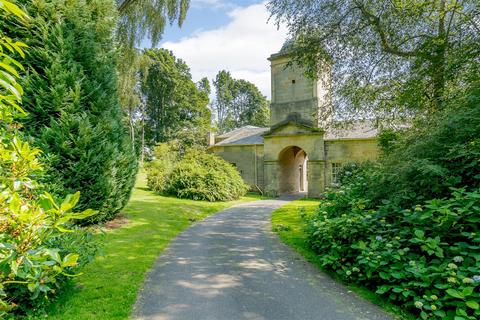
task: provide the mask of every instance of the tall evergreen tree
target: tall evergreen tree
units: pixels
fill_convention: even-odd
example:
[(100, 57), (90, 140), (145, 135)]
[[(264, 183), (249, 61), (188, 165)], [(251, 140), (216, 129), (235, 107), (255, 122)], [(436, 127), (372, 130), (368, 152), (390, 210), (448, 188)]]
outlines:
[(99, 219), (107, 219), (112, 217), (122, 209), (128, 200), (133, 185), (137, 167), (136, 159), (127, 131), (122, 122), (122, 113), (118, 99), (116, 68), (116, 54), (114, 40), (115, 21), (114, 16), (115, 8), (113, 2), (109, 0), (86, 1), (42, 0), (44, 1), (27, 1), (28, 10), (34, 22), (30, 26), (19, 30), (30, 47), (29, 55), (26, 61), (27, 75), (24, 85), (26, 89), (24, 105), (29, 114), (23, 121), (26, 133), (31, 137), (34, 143), (44, 151), (47, 167), (46, 184), (54, 194), (60, 196), (80, 190), (82, 194), (80, 208), (92, 208), (100, 211)]

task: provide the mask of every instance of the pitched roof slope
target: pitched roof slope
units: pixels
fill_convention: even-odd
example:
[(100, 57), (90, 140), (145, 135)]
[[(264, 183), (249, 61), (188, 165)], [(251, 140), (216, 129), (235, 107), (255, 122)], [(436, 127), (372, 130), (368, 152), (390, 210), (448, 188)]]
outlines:
[[(338, 123), (326, 130), (324, 137), (324, 139), (329, 141), (336, 140), (363, 139), (370, 139), (375, 138), (378, 134), (378, 130), (371, 121), (357, 121), (352, 123)], [(263, 135), (271, 130), (270, 128), (251, 126), (245, 126), (218, 136), (217, 138), (221, 140), (214, 145), (218, 146), (241, 145), (264, 145), (264, 140)]]
[(344, 122), (340, 122), (335, 124), (331, 127), (327, 129), (324, 138), (326, 140), (337, 140), (360, 139), (368, 139), (375, 138), (378, 134), (378, 130), (375, 126), (373, 122), (368, 120), (366, 121)]
[(263, 138), (263, 134), (269, 131), (269, 128), (265, 128), (252, 126), (247, 126), (228, 132), (217, 137), (223, 139), (223, 140), (215, 144), (219, 146), (226, 145), (262, 145), (264, 142)]

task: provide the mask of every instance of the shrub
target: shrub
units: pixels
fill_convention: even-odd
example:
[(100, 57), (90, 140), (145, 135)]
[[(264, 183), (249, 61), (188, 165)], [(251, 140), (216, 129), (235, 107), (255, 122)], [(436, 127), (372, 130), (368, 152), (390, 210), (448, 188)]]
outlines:
[(373, 202), (378, 205), (385, 198), (405, 206), (409, 206), (423, 200), (449, 196), (451, 187), (458, 188), (465, 186), (475, 188), (480, 186), (480, 83), (475, 83), (463, 97), (449, 103), (442, 112), (438, 112), (428, 117), (421, 117), (407, 130), (402, 131), (400, 135), (389, 140), (390, 144), (384, 142), (387, 146), (382, 147), (385, 153), (375, 171), (375, 175), (367, 183), (365, 190)]
[(401, 132), (385, 132), (381, 140), (383, 154), (377, 163), (353, 164), (345, 166), (340, 176), (341, 188), (329, 190), (317, 213), (307, 219), (308, 242), (317, 253), (324, 267), (334, 271), (346, 281), (355, 282), (375, 290), (390, 300), (415, 312), (423, 319), (480, 319), (480, 139), (480, 86), (478, 83), (469, 89), (464, 97), (428, 118), (419, 118), (408, 130)]
[(155, 158), (146, 165), (147, 177), (147, 184), (150, 189), (156, 192), (160, 193), (164, 192), (168, 177), (174, 168), (175, 164), (179, 157), (179, 149), (177, 143), (161, 143), (154, 147), (153, 152), (153, 157)]
[[(328, 200), (322, 203), (319, 210), (308, 222), (309, 243), (319, 254), (323, 266), (338, 273), (340, 277), (349, 282), (353, 281), (375, 290), (389, 299), (419, 314), (422, 319), (478, 319), (480, 312), (478, 304), (480, 283), (480, 188), (470, 192), (463, 189), (453, 189), (450, 197), (443, 199), (434, 199), (404, 210), (387, 201), (377, 209), (365, 209), (362, 199), (350, 198), (350, 206), (347, 210), (344, 206), (347, 193), (342, 189), (328, 193)], [(340, 208), (336, 207), (338, 198), (341, 204)]]
[[(12, 3), (6, 0), (0, 0), (1, 29), (0, 34), (0, 52), (2, 59), (0, 78), (0, 230), (0, 318), (13, 318), (18, 319), (19, 315), (29, 314), (44, 304), (51, 295), (55, 293), (80, 264), (89, 260), (86, 256), (93, 250), (85, 250), (89, 241), (87, 233), (76, 233), (70, 228), (72, 221), (89, 217), (96, 213), (92, 209), (77, 213), (72, 211), (79, 200), (80, 194), (68, 195), (61, 204), (57, 203), (49, 193), (42, 194), (37, 191), (40, 186), (36, 180), (42, 174), (42, 167), (38, 159), (41, 150), (32, 147), (26, 142), (22, 141), (17, 119), (26, 114), (20, 105), (23, 90), (18, 82), (19, 72), (23, 67), (6, 53), (16, 52), (23, 57), (24, 44), (4, 36), (4, 25), (10, 23), (18, 26), (26, 21), (26, 14)], [(76, 235), (75, 244), (72, 242)]]
[(43, 1), (23, 1), (31, 16), (29, 27), (23, 28), (13, 27), (12, 31), (27, 42), (30, 48), (25, 63), (27, 74), (23, 82), (25, 93), (24, 107), (29, 115), (22, 120), (27, 134), (33, 144), (43, 150), (46, 173), (41, 180), (49, 191), (59, 198), (79, 190), (83, 194), (78, 205), (79, 209), (92, 208), (99, 211), (94, 220), (107, 220), (114, 216), (127, 204), (137, 171), (137, 161), (127, 131), (122, 122), (122, 111), (118, 100), (115, 49), (113, 31), (115, 27), (114, 2), (110, 0), (88, 1), (47, 0)]
[(219, 201), (225, 201), (234, 200), (245, 194), (248, 188), (238, 172), (232, 165), (215, 155), (206, 153), (198, 150), (186, 154), (182, 160), (177, 163), (168, 177), (165, 189), (165, 193), (181, 198), (186, 198), (196, 200)]

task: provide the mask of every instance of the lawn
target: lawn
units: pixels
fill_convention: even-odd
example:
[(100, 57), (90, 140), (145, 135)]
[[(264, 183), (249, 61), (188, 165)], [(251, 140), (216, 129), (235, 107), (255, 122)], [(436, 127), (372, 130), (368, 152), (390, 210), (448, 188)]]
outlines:
[(252, 195), (243, 198), (238, 201), (213, 203), (201, 201), (194, 201), (160, 196), (146, 189), (144, 176), (140, 175), (130, 201), (122, 213), (126, 220), (119, 228), (107, 229), (95, 236), (102, 242), (102, 254), (82, 270), (82, 274), (62, 293), (57, 301), (49, 308), (47, 319), (65, 320), (112, 319), (128, 319), (130, 315), (139, 290), (144, 280), (146, 273), (151, 267), (158, 256), (173, 238), (188, 227), (194, 222), (237, 203), (258, 200), (260, 196)]
[[(272, 214), (272, 230), (278, 233), (281, 240), (286, 244), (292, 247), (308, 261), (316, 266), (321, 270), (337, 281), (341, 282), (334, 273), (323, 270), (319, 261), (318, 256), (307, 244), (307, 236), (304, 230), (305, 224), (300, 214), (300, 210), (304, 210), (306, 215), (312, 214), (318, 207), (320, 200), (312, 200), (304, 199), (292, 202), (276, 210)], [(397, 319), (406, 320), (413, 320), (417, 318), (392, 304), (368, 289), (348, 283), (342, 283), (363, 298), (372, 302), (392, 314), (396, 315)]]

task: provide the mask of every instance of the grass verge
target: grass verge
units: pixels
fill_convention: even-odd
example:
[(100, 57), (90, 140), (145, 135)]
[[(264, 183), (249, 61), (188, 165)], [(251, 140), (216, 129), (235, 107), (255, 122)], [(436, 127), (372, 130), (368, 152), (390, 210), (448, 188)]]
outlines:
[(323, 269), (319, 260), (319, 256), (306, 244), (307, 235), (304, 231), (305, 224), (300, 215), (300, 210), (304, 210), (306, 215), (311, 214), (318, 208), (320, 200), (301, 199), (290, 203), (276, 210), (272, 214), (272, 230), (277, 233), (282, 241), (286, 244), (292, 247), (308, 261), (316, 266), (322, 271), (337, 281), (341, 283), (363, 298), (379, 306), (387, 312), (390, 313), (400, 320), (414, 320), (418, 318), (399, 307), (392, 304), (386, 300), (368, 289), (354, 284), (346, 283), (340, 280), (335, 273)]
[(98, 256), (82, 270), (82, 274), (73, 282), (47, 310), (48, 316), (38, 318), (61, 320), (128, 319), (130, 315), (139, 290), (144, 280), (146, 272), (150, 269), (157, 257), (173, 238), (193, 223), (221, 210), (237, 203), (258, 200), (261, 196), (249, 195), (237, 201), (225, 202), (210, 202), (186, 200), (160, 196), (146, 189), (145, 176), (140, 176), (129, 203), (123, 212), (123, 221), (113, 229), (106, 229), (103, 233), (96, 235), (98, 241), (102, 243), (102, 254)]

